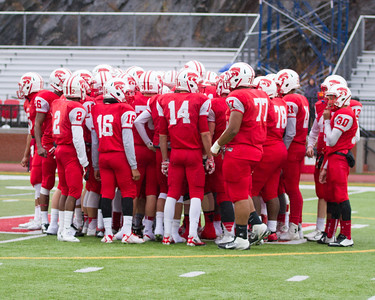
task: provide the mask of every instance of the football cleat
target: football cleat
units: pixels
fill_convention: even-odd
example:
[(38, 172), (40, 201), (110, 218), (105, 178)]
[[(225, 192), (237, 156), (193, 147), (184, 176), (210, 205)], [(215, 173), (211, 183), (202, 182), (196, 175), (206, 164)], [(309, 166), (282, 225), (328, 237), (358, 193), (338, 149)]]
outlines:
[(25, 228), (25, 229), (29, 227), (29, 226), (35, 222), (35, 221), (34, 219), (30, 219), (29, 222), (23, 223), (18, 225), (19, 228)]
[(123, 237), (125, 233), (125, 231), (121, 229), (121, 230), (117, 232), (114, 236), (115, 239), (118, 240), (122, 240)]
[(71, 228), (70, 230), (64, 229), (61, 236), (62, 240), (62, 241), (67, 242), (80, 242), (80, 240), (74, 236), (75, 230)]
[(187, 245), (190, 246), (204, 246), (207, 245), (198, 238), (200, 237), (197, 237), (189, 236), (187, 241)]
[(274, 242), (278, 241), (278, 238), (276, 232), (271, 233), (267, 238), (267, 241), (270, 242)]
[(143, 236), (142, 227), (139, 227), (137, 228), (133, 226), (132, 230), (134, 235), (136, 235), (140, 238), (144, 237)]
[(97, 229), (96, 232), (96, 237), (100, 238), (104, 237), (104, 228), (100, 228), (102, 229)]
[(304, 237), (309, 241), (315, 241), (315, 242), (319, 240), (322, 236), (323, 235), (321, 231), (317, 229), (313, 230), (315, 231), (308, 233), (310, 234), (305, 234)]
[(298, 225), (298, 229), (299, 239), (303, 239), (304, 237), (302, 224), (300, 222)]
[(177, 234), (172, 234), (172, 243), (185, 243), (186, 241), (186, 239)]
[(96, 236), (96, 228), (92, 229), (88, 228), (87, 231), (86, 235), (89, 236)]
[(144, 243), (144, 240), (138, 236), (133, 233), (132, 233), (129, 235), (124, 234), (122, 239), (121, 242), (127, 244), (139, 244)]
[(349, 247), (354, 245), (354, 243), (352, 239), (348, 239), (345, 235), (341, 234), (339, 234), (336, 241), (332, 242), (329, 243), (328, 246), (335, 247)]
[(172, 236), (164, 236), (162, 240), (162, 244), (165, 245), (169, 245), (173, 243), (173, 241), (171, 237)]
[(154, 241), (155, 239), (155, 237), (153, 233), (151, 232), (147, 234), (144, 234), (143, 238), (145, 242), (150, 241)]
[(155, 241), (158, 242), (162, 242), (163, 238), (163, 235), (159, 234), (155, 234)]
[(284, 232), (280, 234), (280, 240), (284, 240), (288, 241), (293, 240), (299, 240), (300, 238), (298, 230), (298, 225), (294, 224), (295, 223), (290, 223), (289, 226), (289, 228), (287, 232)]
[(250, 246), (251, 245), (260, 244), (260, 241), (263, 239), (268, 237), (268, 236), (271, 232), (268, 228), (266, 224), (262, 223), (263, 224), (257, 224), (252, 226), (252, 231), (249, 237)]
[(224, 244), (220, 244), (217, 246), (221, 249), (240, 250), (249, 250), (250, 248), (250, 244), (249, 240), (241, 238), (237, 236), (236, 236), (233, 241)]
[(101, 240), (102, 243), (112, 243), (113, 241), (113, 235), (105, 235)]
[(323, 232), (322, 231), (322, 236), (318, 241), (317, 239), (317, 243), (322, 244), (327, 244), (335, 242), (335, 236), (333, 236), (330, 238), (327, 237), (327, 233)]
[(46, 233), (48, 229), (49, 225), (48, 223), (44, 223), (42, 224), (41, 225), (41, 229), (43, 234), (47, 234)]
[(48, 235), (57, 235), (58, 230), (58, 226), (54, 226), (50, 225), (47, 230), (46, 233)]
[(215, 243), (216, 245), (229, 243), (234, 241), (234, 238), (236, 238), (232, 235), (225, 235), (225, 234), (221, 236), (216, 238), (215, 241)]
[(28, 227), (25, 227), (29, 230), (40, 230), (41, 228), (41, 223), (37, 221), (33, 220), (34, 221), (31, 221)]

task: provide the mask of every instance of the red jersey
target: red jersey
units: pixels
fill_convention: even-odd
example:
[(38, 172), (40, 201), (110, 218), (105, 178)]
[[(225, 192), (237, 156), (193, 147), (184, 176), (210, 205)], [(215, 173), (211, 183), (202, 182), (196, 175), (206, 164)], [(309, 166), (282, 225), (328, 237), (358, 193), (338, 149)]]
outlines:
[(92, 115), (94, 128), (99, 139), (99, 153), (116, 152), (124, 152), (124, 149), (122, 135), (122, 129), (127, 128), (132, 129), (136, 115), (133, 108), (129, 105), (125, 103), (115, 103), (111, 104), (97, 104), (92, 107)]
[(324, 126), (323, 113), (327, 105), (327, 102), (321, 100), (315, 103), (315, 116), (317, 123), (318, 121), (319, 129), (319, 133), (317, 143), (317, 152), (319, 153), (323, 153), (325, 152), (326, 144), (324, 132)]
[(362, 105), (359, 101), (351, 99), (350, 102), (349, 106), (351, 107), (355, 114), (355, 116), (358, 122), (358, 120), (362, 109)]
[(282, 142), (287, 122), (287, 106), (285, 102), (282, 98), (274, 98), (270, 99), (267, 119), (267, 137), (265, 145), (272, 145), (281, 141)]
[[(159, 116), (157, 107), (160, 106), (158, 102), (158, 100), (161, 95), (156, 95), (152, 97), (151, 97), (148, 102), (147, 107), (148, 112), (151, 114), (153, 123), (154, 130), (153, 141), (152, 139), (153, 145), (158, 146), (159, 144), (159, 134), (160, 120), (160, 116)], [(150, 126), (150, 124), (147, 125)]]
[(35, 93), (31, 93), (28, 97), (27, 96), (25, 102), (28, 102), (28, 112), (26, 112), (28, 119), (28, 130), (30, 134), (34, 137), (35, 136), (34, 131), (35, 120), (36, 116), (36, 112), (35, 99), (38, 93), (36, 91)]
[(174, 93), (172, 94), (163, 94), (160, 98), (160, 105), (158, 109), (159, 116), (161, 117), (160, 122), (159, 134), (170, 135), (171, 147), (173, 149), (202, 149), (202, 143), (200, 133), (209, 131), (207, 118), (210, 108), (210, 100), (202, 94), (198, 93)]
[(199, 88), (199, 92), (203, 94), (209, 98), (211, 99), (216, 98), (220, 97), (219, 96), (217, 93), (217, 91), (216, 86), (202, 86)]
[(305, 96), (297, 94), (289, 94), (285, 96), (284, 95), (283, 100), (288, 104), (288, 118), (296, 118), (296, 134), (294, 137), (292, 142), (299, 143), (305, 145), (306, 141), (307, 131), (308, 133), (309, 115), (309, 105), (308, 101)]
[(52, 129), (53, 133), (53, 137), (57, 145), (73, 145), (72, 126), (82, 126), (85, 119), (86, 113), (81, 103), (74, 101), (68, 100), (62, 95), (59, 99), (53, 101), (51, 109), (53, 120), (53, 127)]
[(354, 111), (349, 107), (341, 108), (334, 112), (333, 116), (331, 118), (331, 126), (332, 130), (336, 128), (343, 132), (335, 145), (331, 147), (332, 146), (327, 146), (327, 153), (329, 154), (337, 151), (341, 152), (349, 150), (353, 148), (355, 144), (355, 137), (358, 126)]
[(253, 89), (239, 89), (231, 92), (226, 99), (227, 104), (229, 108), (228, 114), (233, 111), (238, 111), (242, 113), (243, 117), (240, 129), (236, 136), (228, 143), (226, 151), (232, 151), (231, 148), (235, 149), (234, 153), (236, 158), (257, 161), (261, 160), (263, 149), (263, 145), (266, 140), (267, 126), (266, 122), (267, 118), (269, 103), (269, 97), (264, 91)]
[[(131, 105), (134, 109), (137, 117), (144, 111), (147, 109), (148, 99), (149, 101), (150, 97), (147, 97), (140, 93), (141, 94), (136, 94), (133, 101)], [(141, 137), (138, 132), (135, 128), (133, 128), (134, 144), (136, 145), (145, 146), (145, 145)], [(149, 136), (150, 140), (152, 140), (154, 135), (154, 126), (152, 122), (148, 122), (145, 127), (148, 136)]]
[(28, 134), (31, 134), (32, 125), (32, 121), (30, 119), (30, 103), (28, 99), (26, 99), (23, 104), (24, 110), (26, 114), (28, 121)]
[(42, 131), (42, 146), (52, 145), (54, 141), (52, 135), (52, 119), (51, 108), (52, 104), (55, 100), (61, 97), (51, 91), (47, 90), (42, 90), (36, 95), (35, 100), (36, 112), (45, 114), (45, 118), (41, 129)]
[(228, 109), (228, 107), (226, 103), (226, 97), (222, 97), (218, 98), (213, 98), (211, 101), (211, 108), (208, 117), (208, 122), (214, 122), (215, 124), (215, 130), (213, 136), (212, 143), (214, 143), (221, 135), (225, 130), (226, 128), (226, 112)]

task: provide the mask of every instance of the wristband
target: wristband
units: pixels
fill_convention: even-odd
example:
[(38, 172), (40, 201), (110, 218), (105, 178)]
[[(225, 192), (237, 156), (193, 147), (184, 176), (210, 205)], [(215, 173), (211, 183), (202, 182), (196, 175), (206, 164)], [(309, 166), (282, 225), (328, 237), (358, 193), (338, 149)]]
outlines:
[(216, 142), (212, 145), (211, 150), (212, 153), (216, 154), (220, 151), (221, 147), (218, 143), (218, 141), (214, 141)]

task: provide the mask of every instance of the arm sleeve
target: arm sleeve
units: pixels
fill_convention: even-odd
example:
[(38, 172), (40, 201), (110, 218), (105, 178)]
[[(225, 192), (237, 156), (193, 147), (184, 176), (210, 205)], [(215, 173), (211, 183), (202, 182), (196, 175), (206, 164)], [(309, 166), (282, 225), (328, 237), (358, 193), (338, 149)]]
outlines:
[(330, 120), (325, 120), (324, 124), (325, 126), (325, 132), (327, 144), (329, 146), (335, 146), (338, 140), (342, 134), (342, 131), (337, 128), (333, 128), (333, 131), (331, 128)]
[(287, 127), (286, 125), (285, 135), (283, 139), (287, 149), (288, 149), (293, 140), (295, 135), (296, 135), (296, 118), (288, 118), (287, 121)]
[(50, 108), (49, 102), (43, 98), (38, 96), (35, 99), (36, 111), (41, 113), (45, 113), (49, 112)]
[(216, 118), (215, 112), (211, 109), (213, 108), (211, 108), (208, 114), (208, 122), (215, 122)]
[(147, 110), (145, 110), (138, 116), (134, 122), (134, 125), (135, 127), (142, 139), (145, 144), (148, 145), (151, 143), (152, 143), (151, 140), (148, 135), (145, 128), (145, 124), (150, 120), (152, 120), (152, 117), (149, 111)]
[(137, 163), (135, 154), (134, 143), (133, 134), (132, 129), (128, 128), (123, 128), (122, 131), (122, 138), (126, 156), (131, 169), (137, 169)]
[(76, 150), (77, 156), (80, 163), (83, 167), (85, 167), (89, 164), (86, 153), (86, 149), (83, 137), (83, 130), (82, 126), (73, 126), (71, 127), (73, 139), (73, 143)]
[(313, 147), (316, 143), (317, 142), (320, 130), (319, 125), (317, 121), (317, 119), (315, 119), (313, 123), (313, 125), (309, 134), (308, 139), (308, 146), (309, 146)]
[(96, 133), (95, 130), (91, 130), (92, 148), (92, 162), (94, 170), (99, 170), (99, 153), (98, 149), (99, 145), (99, 141)]
[(360, 127), (358, 126), (355, 137), (355, 141), (357, 144), (360, 140)]

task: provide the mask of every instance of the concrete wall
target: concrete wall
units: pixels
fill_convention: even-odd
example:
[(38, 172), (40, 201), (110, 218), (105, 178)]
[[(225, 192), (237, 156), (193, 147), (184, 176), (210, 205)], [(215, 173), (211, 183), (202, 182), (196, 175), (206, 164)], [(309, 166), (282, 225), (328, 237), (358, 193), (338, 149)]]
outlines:
[(22, 158), (24, 153), (27, 135), (27, 128), (19, 128), (1, 129), (0, 127), (0, 162), (20, 162)]
[(361, 139), (357, 145), (356, 146), (356, 164), (355, 171), (358, 173), (368, 172), (366, 171), (374, 172), (375, 170), (375, 154), (371, 150), (367, 150), (367, 160), (366, 157), (366, 148), (365, 146), (367, 142), (367, 146), (371, 148), (375, 151), (375, 138), (367, 138), (361, 137)]

